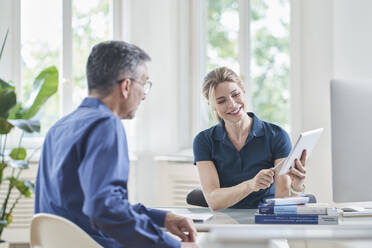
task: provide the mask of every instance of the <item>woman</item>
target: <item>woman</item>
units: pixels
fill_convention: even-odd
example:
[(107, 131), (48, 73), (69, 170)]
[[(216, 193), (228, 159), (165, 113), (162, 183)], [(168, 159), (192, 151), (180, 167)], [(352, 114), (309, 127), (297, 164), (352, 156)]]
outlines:
[(289, 155), (291, 148), (291, 144), (288, 134), (278, 126), (261, 120), (253, 113), (247, 113), (247, 107), (244, 87), (238, 75), (229, 68), (221, 67), (209, 72), (203, 82), (203, 92), (215, 117), (220, 121), (217, 125), (201, 132), (195, 137), (193, 145), (194, 157), (194, 163), (197, 167), (202, 187), (203, 193), (210, 208), (214, 210), (231, 207), (236, 208), (255, 208), (267, 198), (278, 197), (286, 197), (301, 194), (304, 190), (304, 183), (306, 171), (304, 167), (305, 163), (306, 151), (302, 154), (301, 159), (295, 161), (295, 166), (287, 174), (278, 176), (281, 165), (274, 171), (273, 167)]

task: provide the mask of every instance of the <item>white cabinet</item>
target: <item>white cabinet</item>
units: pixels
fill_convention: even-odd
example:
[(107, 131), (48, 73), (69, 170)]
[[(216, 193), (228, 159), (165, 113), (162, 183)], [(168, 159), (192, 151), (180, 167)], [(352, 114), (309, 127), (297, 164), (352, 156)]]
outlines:
[(158, 171), (157, 196), (157, 205), (163, 207), (180, 206), (186, 206), (191, 207), (186, 202), (186, 197), (189, 192), (194, 189), (200, 187), (199, 176), (198, 178), (197, 168), (193, 165), (192, 161), (178, 161), (176, 159), (159, 157), (155, 158), (156, 166)]

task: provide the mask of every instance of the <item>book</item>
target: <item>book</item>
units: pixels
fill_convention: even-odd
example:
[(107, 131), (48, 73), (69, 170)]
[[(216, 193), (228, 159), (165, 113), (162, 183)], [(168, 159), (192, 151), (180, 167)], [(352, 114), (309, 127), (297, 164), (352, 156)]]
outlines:
[(258, 206), (259, 214), (310, 214), (323, 215), (327, 214), (327, 209), (330, 208), (329, 204), (318, 204), (314, 203), (316, 204), (296, 205), (281, 205), (265, 204), (261, 204)]
[(288, 197), (284, 198), (270, 198), (265, 200), (266, 202), (266, 203), (274, 205), (292, 205), (305, 204), (309, 202), (309, 197)]
[(306, 215), (288, 214), (275, 215), (267, 214), (256, 214), (255, 217), (255, 224), (308, 224), (331, 225), (337, 225), (338, 223), (338, 215), (318, 215), (306, 214)]

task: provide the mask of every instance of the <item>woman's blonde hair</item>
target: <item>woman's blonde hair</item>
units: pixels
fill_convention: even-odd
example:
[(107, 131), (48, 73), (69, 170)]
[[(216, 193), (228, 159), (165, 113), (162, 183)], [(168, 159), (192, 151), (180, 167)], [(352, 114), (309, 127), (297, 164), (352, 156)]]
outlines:
[(233, 82), (237, 84), (243, 91), (245, 91), (244, 86), (239, 76), (232, 70), (226, 67), (219, 67), (209, 72), (205, 77), (203, 81), (202, 92), (203, 90), (203, 95), (207, 100), (208, 101), (211, 108), (212, 114), (217, 121), (221, 121), (221, 118), (217, 113), (216, 111), (213, 111), (212, 105), (216, 104), (214, 97), (214, 91), (218, 84), (225, 82)]

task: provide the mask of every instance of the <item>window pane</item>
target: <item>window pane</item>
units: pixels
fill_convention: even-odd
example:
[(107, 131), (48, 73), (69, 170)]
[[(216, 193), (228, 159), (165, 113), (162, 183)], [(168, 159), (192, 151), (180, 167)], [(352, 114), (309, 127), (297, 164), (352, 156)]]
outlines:
[[(59, 63), (59, 51), (58, 47), (60, 35), (59, 29), (60, 25), (59, 19), (60, 7), (59, 1), (41, 0), (35, 0), (31, 1), (21, 1), (21, 57), (22, 61), (21, 68), (22, 78), (21, 76), (22, 98), (23, 102), (27, 101), (30, 96), (32, 84), (37, 75), (45, 68), (54, 65), (58, 67)], [(33, 136), (44, 136), (47, 131), (54, 123), (58, 118), (58, 95), (54, 94), (34, 118), (40, 119), (41, 123), (41, 133)]]
[[(232, 69), (239, 74), (238, 51), (239, 20), (238, 0), (208, 0), (207, 21), (207, 64), (207, 72), (208, 72), (218, 67), (226, 66)], [(215, 123), (209, 110), (209, 126)]]
[(74, 109), (80, 104), (83, 98), (87, 96), (86, 69), (85, 71), (86, 62), (92, 47), (96, 44), (102, 41), (112, 39), (112, 19), (110, 13), (110, 0), (75, 0), (73, 3), (73, 18), (72, 22), (73, 30), (73, 66), (74, 82), (73, 101)]
[(290, 113), (290, 109), (289, 100), (290, 96), (289, 87), (289, 80), (290, 76), (289, 71), (290, 60), (289, 49), (289, 23), (290, 11), (289, 0), (251, 0), (251, 83), (253, 109), (261, 119), (277, 124), (289, 131), (290, 131), (289, 121)]
[[(251, 16), (250, 24), (251, 28), (250, 38), (251, 44), (251, 66), (250, 85), (252, 96), (253, 110), (261, 119), (275, 123), (290, 131), (289, 121), (290, 113), (289, 99), (290, 95), (289, 88), (289, 58), (289, 23), (290, 11), (289, 0), (250, 0)], [(208, 32), (207, 45), (207, 70), (222, 66), (226, 66), (239, 73), (238, 52), (239, 19), (238, 0), (208, 0), (207, 28)], [(214, 120), (209, 112), (209, 125), (214, 125)], [(207, 111), (203, 109), (202, 114), (207, 115)]]

